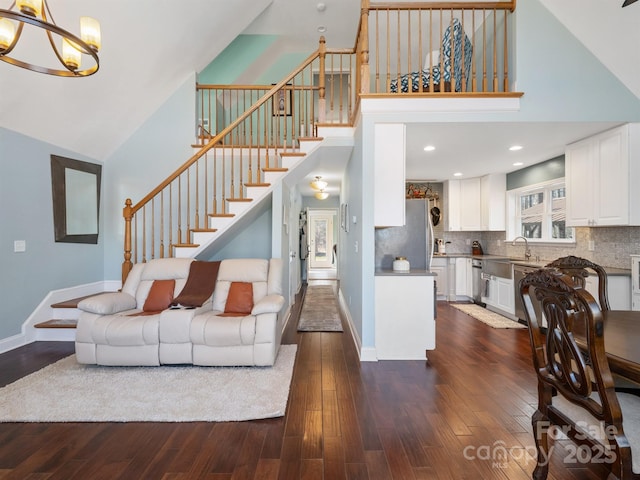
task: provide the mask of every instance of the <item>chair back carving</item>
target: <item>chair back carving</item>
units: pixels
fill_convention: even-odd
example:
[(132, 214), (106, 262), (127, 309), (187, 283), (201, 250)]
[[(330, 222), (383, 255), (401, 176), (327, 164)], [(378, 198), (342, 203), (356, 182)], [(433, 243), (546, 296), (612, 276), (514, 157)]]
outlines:
[(569, 256), (561, 257), (546, 265), (549, 268), (555, 268), (560, 270), (571, 277), (576, 285), (585, 288), (586, 279), (589, 275), (588, 269), (592, 270), (597, 274), (599, 282), (598, 287), (598, 297), (600, 304), (600, 310), (605, 311), (610, 310), (607, 292), (607, 275), (603, 267), (588, 260), (583, 258), (571, 255)]
[[(548, 447), (547, 430), (550, 424), (562, 427), (573, 440), (590, 444), (605, 456), (613, 474), (619, 478), (629, 478), (622, 474), (631, 475), (630, 448), (623, 429), (622, 412), (605, 352), (603, 314), (593, 296), (578, 283), (571, 274), (559, 269), (543, 268), (530, 273), (520, 281), (520, 292), (525, 308), (533, 356), (533, 363), (538, 379), (538, 408), (532, 419), (538, 454), (538, 462), (533, 478), (545, 479), (548, 472)], [(547, 323), (546, 330), (537, 317), (533, 302), (539, 302)]]

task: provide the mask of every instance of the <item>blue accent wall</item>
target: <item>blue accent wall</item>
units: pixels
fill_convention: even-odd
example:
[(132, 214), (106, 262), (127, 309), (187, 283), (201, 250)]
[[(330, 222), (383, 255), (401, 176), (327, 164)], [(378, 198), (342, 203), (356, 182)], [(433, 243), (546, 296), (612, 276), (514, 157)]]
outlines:
[(564, 177), (565, 173), (565, 156), (561, 155), (552, 159), (512, 172), (507, 174), (506, 178), (507, 186), (507, 190), (511, 190)]
[[(15, 132), (0, 128), (0, 164), (2, 171), (0, 178), (0, 261), (2, 273), (0, 277), (0, 303), (3, 307), (0, 317), (0, 340), (20, 334), (22, 325), (50, 291), (103, 280), (104, 242), (104, 193), (101, 193), (101, 199), (98, 244), (56, 243), (54, 235), (50, 158), (51, 154), (98, 164), (95, 160)], [(26, 240), (26, 252), (14, 253), (14, 240)]]

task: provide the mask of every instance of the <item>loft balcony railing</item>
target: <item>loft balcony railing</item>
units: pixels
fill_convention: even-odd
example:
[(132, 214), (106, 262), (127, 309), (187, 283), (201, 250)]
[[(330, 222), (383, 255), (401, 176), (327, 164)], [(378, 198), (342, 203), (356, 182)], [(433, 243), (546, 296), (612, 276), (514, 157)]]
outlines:
[(371, 3), (367, 0), (362, 0), (362, 14), (357, 42), (363, 79), (370, 79), (362, 83), (360, 93), (367, 94), (411, 95), (420, 94), (483, 94), (502, 95), (512, 93), (513, 82), (510, 75), (514, 49), (510, 48), (512, 37), (512, 14), (515, 9), (515, 0), (496, 2), (419, 2)]

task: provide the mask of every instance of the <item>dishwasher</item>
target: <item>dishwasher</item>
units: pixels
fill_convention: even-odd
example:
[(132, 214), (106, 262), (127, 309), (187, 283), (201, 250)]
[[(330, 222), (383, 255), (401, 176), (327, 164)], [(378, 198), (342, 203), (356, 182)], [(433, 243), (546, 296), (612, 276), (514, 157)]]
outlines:
[(482, 278), (482, 260), (473, 258), (472, 261), (472, 294), (474, 303), (482, 306), (486, 306), (482, 301), (483, 287)]

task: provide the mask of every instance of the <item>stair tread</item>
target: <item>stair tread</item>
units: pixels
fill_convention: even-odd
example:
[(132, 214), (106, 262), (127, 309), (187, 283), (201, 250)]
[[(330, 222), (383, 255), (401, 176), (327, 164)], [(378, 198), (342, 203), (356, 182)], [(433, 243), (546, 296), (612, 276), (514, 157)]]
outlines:
[(268, 168), (262, 168), (262, 171), (265, 172), (284, 172), (288, 171), (288, 168), (278, 167), (272, 167)]
[(229, 213), (212, 213), (207, 215), (210, 217), (217, 217), (226, 218), (230, 218), (235, 216), (235, 214)]
[(201, 246), (199, 244), (191, 243), (175, 243), (171, 245), (174, 247), (182, 247), (182, 248), (186, 247), (193, 248)]
[(254, 200), (251, 198), (226, 198), (227, 201), (232, 202), (250, 202)]
[(47, 321), (38, 323), (33, 326), (36, 328), (77, 328), (77, 320), (73, 319), (52, 319)]
[(300, 156), (300, 157), (308, 155), (304, 152), (282, 152), (281, 151), (280, 156)]
[(245, 183), (244, 186), (247, 187), (268, 187), (272, 185), (269, 183)]
[(218, 231), (218, 229), (213, 228), (194, 228), (189, 230), (192, 232), (203, 233), (213, 233)]
[(59, 302), (50, 305), (51, 308), (77, 308), (77, 305), (81, 300), (98, 295), (101, 293), (109, 293), (107, 292), (100, 292), (88, 295)]

